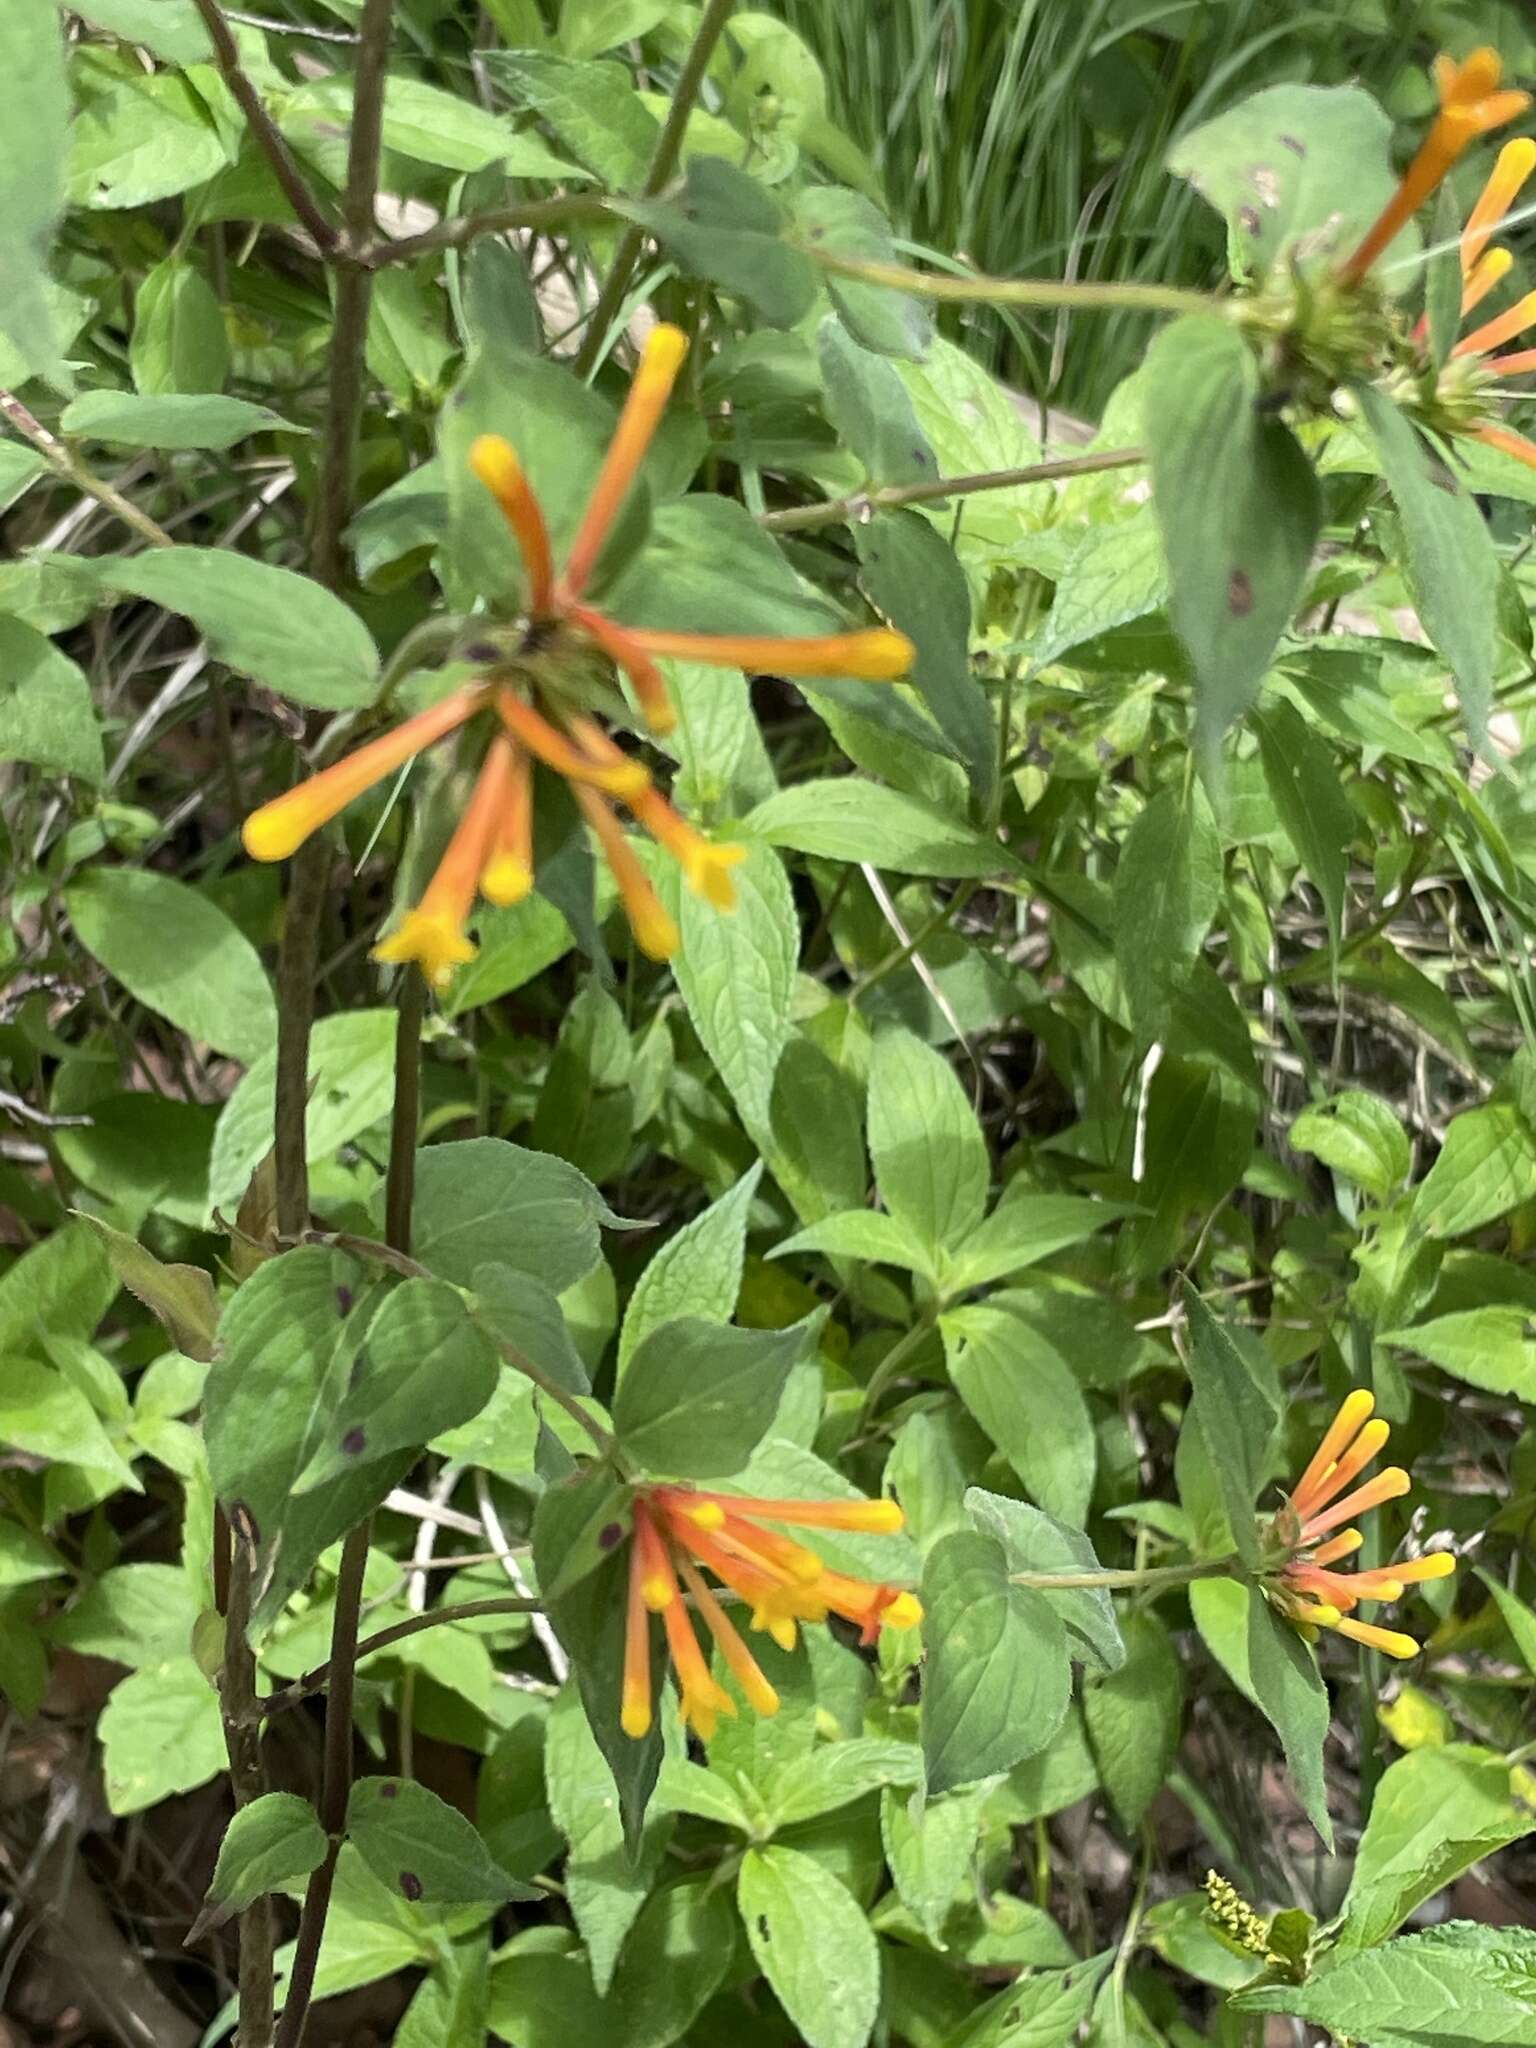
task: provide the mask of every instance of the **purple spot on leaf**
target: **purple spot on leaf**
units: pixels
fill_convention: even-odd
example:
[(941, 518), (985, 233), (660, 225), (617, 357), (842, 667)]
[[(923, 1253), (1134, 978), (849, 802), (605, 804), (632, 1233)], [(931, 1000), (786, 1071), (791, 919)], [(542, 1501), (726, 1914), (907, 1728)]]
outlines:
[(404, 1896), (413, 1903), (423, 1898), (424, 1888), (422, 1881), (413, 1871), (402, 1871), (399, 1878), (400, 1888)]
[(341, 1450), (350, 1455), (358, 1455), (366, 1448), (366, 1431), (360, 1427), (354, 1427), (345, 1434), (341, 1443)]
[(622, 1540), (624, 1533), (623, 1525), (615, 1522), (605, 1525), (598, 1535), (599, 1548), (606, 1552), (610, 1551)]
[(1245, 618), (1253, 611), (1254, 595), (1252, 583), (1246, 572), (1240, 568), (1234, 568), (1229, 576), (1227, 594), (1228, 609), (1234, 618)]

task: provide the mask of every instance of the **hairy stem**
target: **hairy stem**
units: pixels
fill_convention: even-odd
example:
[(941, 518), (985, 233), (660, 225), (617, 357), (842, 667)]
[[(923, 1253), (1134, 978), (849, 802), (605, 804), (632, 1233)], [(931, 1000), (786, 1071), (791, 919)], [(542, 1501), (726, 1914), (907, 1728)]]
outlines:
[[(533, 1598), (507, 1595), (435, 1607), (362, 1638), (356, 1645), (354, 1665), (403, 1639), (439, 1625), (497, 1615), (542, 1612), (541, 1603)], [(318, 1665), (261, 1701), (259, 1711), (265, 1715), (276, 1714), (301, 1703), (326, 1687), (332, 1674), (330, 1661)]]
[(381, 145), (383, 98), (392, 33), (394, 0), (365, 0), (353, 97), (346, 185), (343, 200), (344, 245), (336, 279), (329, 387), (320, 464), (312, 550), (315, 575), (331, 589), (343, 581), (341, 538), (351, 512), (354, 460), (372, 282), (366, 255), (376, 236), (375, 208)]
[(218, 67), (243, 114), (251, 135), (267, 160), (285, 196), (323, 255), (329, 253), (336, 243), (336, 231), (321, 210), (295, 158), (241, 64), (237, 44), (217, 0), (196, 0), (197, 9), (209, 33)]
[(940, 301), (1015, 305), (1050, 309), (1160, 312), (1181, 314), (1219, 310), (1223, 303), (1210, 295), (1177, 287), (1135, 283), (992, 278), (981, 274), (948, 276), (842, 255), (811, 242), (796, 244), (826, 272)]
[(112, 512), (120, 520), (150, 544), (161, 547), (175, 546), (172, 536), (112, 486), (89, 469), (68, 444), (52, 433), (8, 390), (0, 389), (0, 413), (42, 454), (54, 472)]
[(309, 1218), (306, 1130), (309, 1043), (314, 1011), (314, 990), (320, 921), (331, 864), (330, 850), (322, 835), (302, 846), (291, 863), (277, 975), (278, 1034), (276, 1058), (274, 1139), (276, 1227), (281, 1236), (298, 1236), (306, 1229)]
[(408, 968), (400, 989), (395, 1053), (394, 1098), (386, 1187), (385, 1227), (387, 1246), (404, 1254), (409, 1253), (420, 1101), (420, 1037), (426, 1009), (427, 985), (422, 974)]
[(455, 217), (419, 233), (396, 240), (370, 242), (361, 259), (372, 269), (458, 248), (485, 235), (524, 231), (538, 234), (585, 222), (599, 222), (610, 218), (610, 202), (603, 196), (588, 194), (571, 194)]
[[(707, 0), (699, 25), (678, 77), (666, 119), (656, 145), (643, 187), (643, 197), (653, 197), (664, 189), (676, 172), (688, 123), (710, 61), (731, 12), (732, 0)], [(576, 362), (577, 373), (588, 376), (600, 358), (610, 329), (625, 296), (645, 242), (645, 229), (631, 223), (622, 236), (591, 315)]]
[(1235, 1554), (1220, 1559), (1168, 1566), (1054, 1573), (1011, 1573), (1008, 1580), (1012, 1585), (1035, 1590), (1132, 1590), (1155, 1591), (1204, 1579), (1236, 1576), (1240, 1568)]
[(779, 532), (808, 530), (830, 524), (855, 521), (877, 510), (938, 502), (988, 491), (1094, 474), (1145, 462), (1145, 450), (1126, 448), (1051, 460), (1018, 468), (869, 489), (815, 504), (760, 514), (758, 523), (767, 530)]

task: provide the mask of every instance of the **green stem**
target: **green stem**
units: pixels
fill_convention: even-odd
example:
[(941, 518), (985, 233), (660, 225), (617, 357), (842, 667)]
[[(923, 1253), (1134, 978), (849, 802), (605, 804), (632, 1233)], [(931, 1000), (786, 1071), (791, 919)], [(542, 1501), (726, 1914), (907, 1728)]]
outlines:
[(918, 1318), (877, 1365), (866, 1388), (857, 1426), (861, 1432), (872, 1419), (880, 1399), (903, 1365), (933, 1330), (935, 1314), (929, 1311)]
[(1223, 303), (1210, 295), (1176, 287), (1136, 283), (993, 278), (981, 275), (945, 277), (895, 264), (880, 263), (843, 255), (806, 241), (795, 245), (828, 273), (940, 301), (1029, 306), (1034, 308), (1160, 312), (1180, 314), (1218, 310)]
[(853, 522), (876, 510), (938, 502), (982, 492), (1094, 474), (1145, 462), (1145, 450), (1133, 447), (1044, 461), (1022, 467), (864, 490), (815, 504), (762, 514), (757, 522), (767, 530), (778, 532), (810, 530), (827, 524)]
[[(654, 197), (670, 183), (681, 156), (687, 125), (708, 67), (731, 10), (733, 0), (707, 0), (699, 24), (678, 77), (669, 110), (650, 163), (642, 191), (644, 197)], [(610, 327), (623, 301), (644, 245), (645, 229), (632, 223), (622, 236), (591, 315), (575, 365), (579, 375), (589, 376), (602, 354)]]
[(8, 390), (0, 389), (0, 413), (41, 453), (54, 472), (112, 512), (121, 521), (153, 546), (174, 547), (174, 538), (110, 484), (95, 475), (66, 443), (53, 434)]
[[(253, 1561), (250, 1546), (240, 1534), (233, 1534), (233, 1558), (225, 1553), (228, 1569), (227, 1590), (223, 1608), (225, 1631), (219, 1690), (231, 1789), (237, 1810), (259, 1798), (266, 1789), (256, 1688), (256, 1660), (248, 1637), (253, 1584)], [(241, 1912), (238, 1927), (238, 2005), (237, 2048), (268, 2048), (272, 2035), (274, 2008), (273, 1972), (274, 1934), (271, 1898), (263, 1894)], [(233, 1533), (222, 1513), (215, 1514), (215, 1543), (227, 1546)]]
[(1130, 1590), (1156, 1591), (1205, 1579), (1236, 1576), (1240, 1568), (1236, 1554), (1224, 1558), (1179, 1565), (1141, 1568), (1107, 1569), (1077, 1573), (1017, 1573), (1009, 1575), (1009, 1583), (1025, 1588), (1044, 1591), (1105, 1590)]
[(925, 944), (954, 920), (980, 886), (976, 878), (966, 878), (942, 907), (933, 913), (906, 943), (878, 962), (854, 983), (848, 992), (847, 1001), (851, 1008), (856, 1007), (863, 996), (888, 975), (910, 961)]

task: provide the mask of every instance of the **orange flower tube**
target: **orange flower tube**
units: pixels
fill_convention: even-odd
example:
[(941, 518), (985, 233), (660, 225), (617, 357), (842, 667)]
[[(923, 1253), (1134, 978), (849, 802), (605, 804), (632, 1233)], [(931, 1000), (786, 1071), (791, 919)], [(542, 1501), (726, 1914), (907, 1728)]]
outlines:
[(867, 680), (897, 680), (909, 672), (916, 652), (908, 637), (891, 629), (879, 628), (822, 636), (709, 635), (627, 627), (629, 638), (652, 656), (696, 661), (705, 665), (739, 667), (748, 671), (812, 677), (848, 677)]
[(639, 949), (654, 960), (665, 961), (675, 953), (679, 942), (678, 928), (663, 905), (611, 810), (596, 790), (574, 783), (572, 789), (597, 839), (618, 887), (625, 912)]
[(533, 849), (532, 763), (527, 752), (504, 734), (497, 737), (511, 754), (511, 768), (506, 806), (496, 828), (490, 854), (480, 880), (480, 892), (495, 906), (509, 906), (529, 895), (533, 885)]
[(481, 435), (470, 447), (469, 462), (476, 476), (492, 492), (516, 539), (528, 579), (530, 614), (535, 618), (547, 617), (553, 609), (554, 573), (549, 537), (541, 509), (511, 444), (498, 435)]
[(561, 582), (562, 594), (571, 599), (580, 598), (656, 431), (688, 347), (688, 338), (679, 328), (662, 323), (647, 338), (619, 420), (564, 567)]
[(477, 950), (464, 931), (508, 795), (512, 766), (510, 749), (491, 745), (472, 793), (438, 867), (418, 905), (407, 912), (397, 929), (374, 946), (371, 957), (387, 963), (417, 962), (431, 985), (441, 989), (450, 979), (454, 968), (474, 958)]

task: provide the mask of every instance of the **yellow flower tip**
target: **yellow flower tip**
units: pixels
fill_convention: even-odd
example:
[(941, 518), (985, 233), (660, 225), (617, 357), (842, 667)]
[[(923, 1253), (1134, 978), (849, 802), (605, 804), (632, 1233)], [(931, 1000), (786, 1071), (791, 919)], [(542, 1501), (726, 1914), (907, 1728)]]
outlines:
[(784, 1555), (784, 1561), (794, 1578), (803, 1585), (812, 1586), (821, 1578), (825, 1566), (819, 1554), (806, 1547), (797, 1545)]
[(651, 1613), (662, 1613), (671, 1605), (676, 1596), (675, 1588), (666, 1575), (660, 1572), (653, 1572), (643, 1576), (641, 1584), (641, 1595), (645, 1606)]
[(723, 913), (736, 909), (736, 891), (728, 870), (745, 859), (745, 848), (735, 843), (715, 843), (701, 840), (690, 850), (685, 863), (685, 877), (692, 892)]
[(688, 350), (690, 340), (684, 331), (669, 323), (659, 323), (645, 340), (635, 381), (664, 385), (668, 390), (675, 379)]
[(659, 902), (633, 904), (627, 907), (631, 927), (637, 946), (649, 958), (658, 962), (666, 962), (674, 956), (680, 943), (680, 933), (674, 920)]
[(1369, 1590), (1361, 1589), (1360, 1598), (1382, 1603), (1392, 1603), (1402, 1598), (1405, 1588), (1402, 1579), (1394, 1577), (1374, 1582)]
[(651, 734), (659, 738), (668, 736), (676, 727), (678, 719), (676, 710), (668, 697), (650, 692), (642, 699), (641, 707), (647, 728)]
[(1452, 1576), (1456, 1570), (1457, 1560), (1453, 1553), (1444, 1551), (1428, 1553), (1397, 1568), (1403, 1578), (1417, 1582), (1439, 1579)]
[(780, 1698), (773, 1686), (757, 1671), (741, 1673), (739, 1681), (751, 1707), (761, 1717), (770, 1718), (778, 1714), (780, 1706)]
[(275, 862), (289, 858), (330, 813), (319, 814), (305, 801), (302, 787), (277, 798), (248, 816), (242, 828), (242, 842), (246, 852), (252, 859), (263, 862)]
[(522, 901), (532, 891), (534, 876), (527, 862), (507, 853), (497, 853), (490, 859), (480, 878), (480, 891), (487, 901), (499, 907), (506, 907)]
[(880, 628), (852, 636), (846, 673), (857, 678), (874, 681), (897, 680), (909, 675), (917, 651), (910, 639), (898, 630)]
[(1304, 1606), (1300, 1609), (1300, 1617), (1316, 1626), (1335, 1629), (1342, 1619), (1342, 1612), (1337, 1606), (1330, 1603), (1315, 1602)]
[(525, 481), (521, 465), (511, 444), (502, 437), (494, 434), (484, 434), (476, 438), (469, 451), (469, 464), (476, 477), (498, 496), (509, 495), (521, 489)]
[(621, 761), (594, 767), (591, 776), (592, 783), (607, 793), (626, 800), (630, 797), (640, 795), (651, 786), (651, 776), (643, 763), (627, 757)]
[(1404, 1660), (1414, 1658), (1419, 1654), (1420, 1646), (1414, 1638), (1403, 1633), (1346, 1618), (1337, 1625), (1337, 1633), (1394, 1658)]
[(626, 1684), (623, 1689), (621, 1709), (621, 1727), (627, 1736), (637, 1739), (646, 1735), (652, 1726), (652, 1713), (649, 1699), (640, 1695), (637, 1690)]
[(682, 1512), (701, 1529), (708, 1531), (718, 1530), (724, 1526), (726, 1518), (725, 1511), (716, 1501), (704, 1500), (687, 1505)]
[(919, 1625), (923, 1618), (923, 1609), (916, 1595), (909, 1592), (902, 1592), (886, 1606), (882, 1618), (883, 1625), (900, 1629), (907, 1629)]
[(795, 1620), (786, 1614), (764, 1615), (763, 1609), (757, 1609), (752, 1624), (755, 1629), (767, 1632), (775, 1643), (787, 1653), (793, 1652), (797, 1642), (797, 1626)]
[(441, 989), (449, 983), (455, 968), (474, 959), (478, 949), (451, 915), (418, 909), (409, 910), (396, 931), (379, 941), (371, 951), (375, 961), (401, 964), (415, 961), (433, 988)]
[(851, 1504), (849, 1517), (845, 1526), (862, 1532), (877, 1533), (897, 1533), (905, 1526), (905, 1517), (900, 1505), (893, 1499), (881, 1498)]

